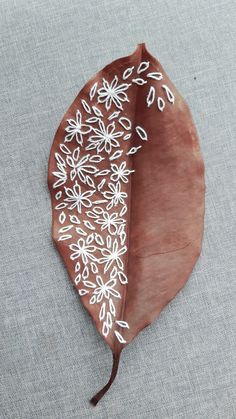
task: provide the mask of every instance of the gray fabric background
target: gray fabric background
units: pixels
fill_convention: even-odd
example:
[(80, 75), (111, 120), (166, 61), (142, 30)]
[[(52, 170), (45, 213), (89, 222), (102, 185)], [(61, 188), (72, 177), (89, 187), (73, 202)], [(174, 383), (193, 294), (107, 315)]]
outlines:
[[(236, 4), (234, 0), (102, 0), (98, 1), (58, 0), (6, 0), (0, 2), (0, 114), (1, 145), (0, 150), (1, 196), (0, 213), (1, 235), (0, 263), (1, 269), (0, 303), (1, 335), (0, 351), (1, 373), (1, 419), (144, 418), (229, 419), (236, 418), (236, 362), (235, 358), (236, 328), (235, 280), (236, 272), (236, 53)], [(153, 325), (143, 331), (123, 353), (118, 376), (112, 388), (95, 409), (87, 401), (108, 380), (112, 360), (110, 351), (97, 332), (68, 279), (66, 271), (52, 244), (50, 235), (51, 217), (50, 200), (46, 182), (48, 157), (54, 134), (63, 114), (88, 78), (114, 59), (132, 53), (137, 43), (144, 42), (152, 53), (157, 56), (176, 85), (190, 105), (199, 133), (206, 166), (206, 209), (204, 247), (201, 257), (188, 283)]]

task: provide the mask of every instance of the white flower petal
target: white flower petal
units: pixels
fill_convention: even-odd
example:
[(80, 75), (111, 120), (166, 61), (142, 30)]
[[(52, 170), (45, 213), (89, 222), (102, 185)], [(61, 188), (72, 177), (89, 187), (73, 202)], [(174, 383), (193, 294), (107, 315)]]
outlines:
[(66, 219), (66, 215), (65, 212), (62, 211), (59, 216), (59, 221), (62, 225), (64, 223)]
[(88, 294), (88, 291), (84, 289), (80, 289), (78, 292), (80, 296), (84, 296), (84, 295)]
[(109, 300), (109, 308), (112, 315), (115, 316), (116, 315), (116, 311), (115, 306), (111, 298)]
[(114, 332), (117, 338), (120, 343), (125, 344), (126, 342), (124, 338), (122, 336), (118, 331), (116, 331)]
[(146, 100), (147, 102), (147, 107), (149, 107), (154, 103), (155, 99), (155, 94), (156, 92), (154, 87), (152, 85), (149, 90), (149, 92)]
[(97, 88), (98, 82), (95, 82), (91, 88), (89, 93), (90, 99), (91, 100), (92, 100), (96, 92)]
[(128, 279), (126, 275), (125, 276), (124, 272), (120, 271), (118, 273), (118, 277), (121, 284), (126, 284), (128, 283)]
[(136, 84), (141, 86), (147, 83), (147, 81), (141, 78), (135, 78), (137, 79), (132, 79), (132, 82)]
[(102, 333), (105, 337), (107, 337), (109, 333), (109, 329), (106, 322), (103, 322)]
[(157, 102), (157, 106), (160, 112), (162, 112), (164, 110), (165, 106), (165, 101), (162, 99), (164, 98), (158, 97)]
[(104, 319), (105, 318), (105, 314), (106, 304), (104, 301), (100, 309), (99, 315), (99, 319), (100, 321)]
[(149, 68), (150, 62), (146, 61), (146, 62), (144, 61), (140, 63), (138, 67), (137, 72), (139, 74), (145, 71)]
[(163, 77), (162, 73), (158, 72), (151, 72), (153, 73), (148, 73), (147, 76), (148, 77), (153, 79), (159, 81), (163, 79)]
[(116, 322), (120, 327), (125, 328), (129, 328), (129, 326), (127, 322), (122, 320), (116, 320)]
[(132, 73), (134, 69), (134, 66), (127, 68), (123, 73), (122, 77), (123, 79), (124, 80), (125, 80), (130, 77), (130, 76)]
[(132, 125), (130, 119), (126, 117), (121, 117), (120, 119), (119, 117), (119, 122), (123, 128), (125, 128), (127, 130), (131, 129)]
[(81, 102), (84, 109), (87, 113), (91, 113), (91, 109), (87, 102), (85, 101), (87, 100), (82, 99)]
[(62, 235), (64, 236), (60, 236), (58, 239), (58, 241), (62, 241), (67, 240), (73, 237), (70, 235)]
[(169, 88), (168, 86), (164, 85), (162, 85), (162, 87), (166, 94), (168, 101), (172, 104), (174, 104), (175, 98), (174, 94), (172, 92)]
[(94, 288), (92, 289), (96, 288), (96, 285), (90, 281), (84, 280), (83, 283), (86, 287), (90, 288)]
[(135, 130), (136, 130), (137, 133), (141, 139), (141, 140), (146, 141), (148, 140), (146, 131), (140, 126), (136, 126)]

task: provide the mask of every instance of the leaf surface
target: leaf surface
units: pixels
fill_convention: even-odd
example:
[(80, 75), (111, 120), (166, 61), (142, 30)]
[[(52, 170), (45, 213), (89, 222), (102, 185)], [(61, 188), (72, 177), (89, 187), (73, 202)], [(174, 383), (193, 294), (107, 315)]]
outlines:
[(204, 215), (204, 167), (197, 134), (188, 106), (176, 89), (159, 62), (148, 52), (144, 44), (140, 44), (132, 55), (114, 61), (93, 77), (82, 89), (62, 119), (55, 136), (49, 159), (48, 183), (51, 194), (53, 219), (52, 234), (59, 252), (64, 261), (71, 279), (78, 291), (84, 305), (91, 315), (98, 330), (112, 350), (114, 360), (112, 374), (108, 383), (92, 401), (95, 405), (109, 387), (116, 374), (121, 351), (143, 328), (152, 323), (161, 311), (185, 284), (201, 251)]

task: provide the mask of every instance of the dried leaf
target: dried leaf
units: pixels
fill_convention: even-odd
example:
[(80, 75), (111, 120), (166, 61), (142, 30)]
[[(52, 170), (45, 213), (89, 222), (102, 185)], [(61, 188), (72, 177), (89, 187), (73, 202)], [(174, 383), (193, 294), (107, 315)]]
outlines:
[[(153, 322), (161, 311), (185, 284), (200, 254), (203, 230), (204, 208), (204, 167), (197, 134), (188, 106), (176, 89), (160, 64), (141, 43), (133, 54), (112, 63), (96, 75), (85, 85), (64, 116), (56, 133), (49, 160), (48, 183), (51, 194), (53, 222), (52, 234), (57, 247), (67, 267), (70, 277), (78, 291), (84, 305), (91, 315), (100, 333), (113, 352), (113, 367), (111, 377), (107, 385), (91, 400), (95, 405), (110, 386), (116, 375), (121, 351), (145, 327)], [(61, 231), (71, 233), (62, 236)]]

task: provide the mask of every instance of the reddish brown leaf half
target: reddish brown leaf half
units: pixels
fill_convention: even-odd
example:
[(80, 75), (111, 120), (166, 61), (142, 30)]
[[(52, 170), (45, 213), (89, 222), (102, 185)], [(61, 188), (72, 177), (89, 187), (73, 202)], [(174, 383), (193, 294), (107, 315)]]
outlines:
[(113, 352), (113, 370), (108, 384), (91, 400), (95, 405), (110, 386), (116, 374), (121, 351), (143, 328), (152, 323), (166, 305), (185, 284), (200, 254), (203, 232), (204, 210), (204, 167), (197, 134), (188, 106), (176, 89), (160, 64), (147, 50), (144, 44), (140, 44), (132, 55), (114, 61), (93, 77), (82, 89), (64, 116), (55, 135), (49, 161), (48, 181), (52, 203), (52, 233), (54, 241), (85, 307), (92, 317), (98, 330)]

